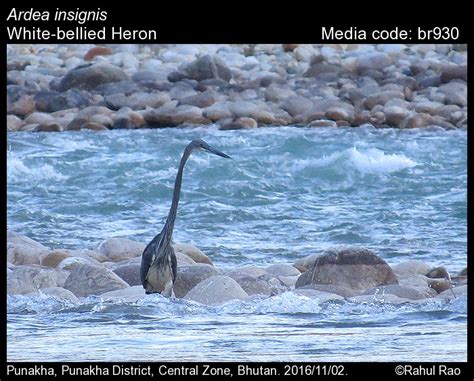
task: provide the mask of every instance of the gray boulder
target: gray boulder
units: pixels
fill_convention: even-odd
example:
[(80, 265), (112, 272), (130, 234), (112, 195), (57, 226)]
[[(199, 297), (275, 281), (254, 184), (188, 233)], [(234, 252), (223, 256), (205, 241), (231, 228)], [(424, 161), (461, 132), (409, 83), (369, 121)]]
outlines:
[(84, 66), (80, 66), (68, 72), (62, 79), (59, 84), (59, 91), (63, 92), (72, 88), (77, 88), (87, 90), (93, 90), (98, 86), (105, 83), (120, 81), (128, 79), (127, 74), (117, 67), (107, 62), (100, 62), (95, 64)]
[(340, 285), (350, 289), (362, 291), (375, 286), (398, 283), (396, 276), (388, 264), (370, 250), (361, 248), (341, 248), (327, 251), (317, 259), (312, 268), (301, 275), (298, 280), (295, 287), (298, 288), (310, 284), (317, 284)]
[(134, 257), (141, 256), (146, 246), (146, 245), (140, 242), (133, 241), (125, 238), (111, 238), (101, 242), (97, 247), (97, 251), (103, 254), (111, 261), (117, 262)]
[(64, 287), (72, 292), (79, 297), (84, 297), (90, 295), (99, 295), (109, 291), (120, 289), (128, 288), (129, 286), (126, 282), (110, 270), (104, 267), (85, 264), (74, 267), (65, 282)]
[(36, 293), (40, 289), (57, 286), (57, 275), (55, 271), (51, 269), (36, 265), (17, 266), (10, 272), (7, 275), (7, 294), (27, 294), (32, 292)]
[(173, 249), (174, 247), (175, 252), (179, 252), (184, 254), (191, 258), (192, 259), (197, 263), (203, 263), (212, 265), (213, 264), (210, 258), (200, 250), (200, 249), (193, 245), (189, 244), (181, 244), (175, 243), (177, 244), (173, 244)]
[(232, 77), (232, 74), (230, 70), (222, 59), (215, 55), (204, 55), (191, 62), (186, 64), (178, 69), (178, 71), (171, 73), (168, 77), (168, 81), (175, 82), (186, 78), (201, 81), (209, 79), (220, 79), (229, 82)]
[(427, 298), (426, 296), (417, 290), (413, 288), (393, 284), (388, 285), (376, 287), (369, 289), (362, 293), (362, 295), (377, 295), (379, 296), (387, 294), (392, 294), (402, 298), (413, 300), (418, 300)]
[(7, 233), (7, 261), (13, 264), (17, 265), (40, 264), (40, 257), (50, 251), (47, 247), (25, 236), (9, 230)]
[(141, 285), (140, 272), (140, 264), (128, 264), (120, 266), (119, 266), (112, 271), (131, 286)]
[(308, 112), (313, 108), (313, 102), (310, 100), (302, 96), (297, 95), (295, 96), (291, 96), (285, 99), (281, 104), (281, 108), (287, 112), (292, 116), (294, 116)]
[(236, 281), (227, 276), (221, 275), (213, 276), (204, 280), (197, 285), (186, 294), (185, 299), (194, 301), (208, 305), (218, 305), (230, 300), (239, 299), (244, 299), (249, 296)]
[(174, 288), (175, 296), (179, 298), (183, 297), (192, 289), (198, 284), (204, 280), (212, 276), (218, 275), (219, 271), (212, 266), (208, 264), (198, 263), (194, 265), (186, 265), (179, 268), (173, 288)]

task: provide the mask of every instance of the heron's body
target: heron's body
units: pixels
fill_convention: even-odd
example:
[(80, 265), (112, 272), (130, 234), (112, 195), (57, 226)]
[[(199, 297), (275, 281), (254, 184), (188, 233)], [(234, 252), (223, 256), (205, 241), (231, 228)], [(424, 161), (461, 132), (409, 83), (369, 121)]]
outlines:
[(211, 147), (202, 140), (193, 140), (185, 149), (179, 165), (178, 171), (175, 182), (172, 204), (165, 224), (162, 230), (146, 247), (142, 255), (141, 269), (140, 274), (142, 284), (147, 293), (159, 293), (168, 297), (173, 295), (173, 284), (176, 278), (177, 270), (177, 260), (171, 242), (180, 194), (184, 165), (194, 149), (202, 149), (223, 157), (229, 158), (229, 156)]

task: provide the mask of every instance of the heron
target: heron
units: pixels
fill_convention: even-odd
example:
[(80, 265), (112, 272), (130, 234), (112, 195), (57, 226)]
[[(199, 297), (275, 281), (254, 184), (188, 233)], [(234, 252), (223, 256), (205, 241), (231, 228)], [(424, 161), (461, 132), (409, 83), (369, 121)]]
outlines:
[(172, 236), (177, 213), (183, 174), (183, 170), (186, 162), (194, 150), (203, 150), (225, 158), (231, 158), (230, 156), (210, 146), (205, 141), (198, 139), (190, 142), (184, 150), (180, 162), (175, 181), (172, 202), (165, 224), (161, 232), (152, 239), (143, 251), (140, 272), (141, 282), (145, 290), (146, 294), (159, 293), (164, 296), (169, 297), (174, 296), (173, 286), (177, 273), (177, 261), (172, 244)]

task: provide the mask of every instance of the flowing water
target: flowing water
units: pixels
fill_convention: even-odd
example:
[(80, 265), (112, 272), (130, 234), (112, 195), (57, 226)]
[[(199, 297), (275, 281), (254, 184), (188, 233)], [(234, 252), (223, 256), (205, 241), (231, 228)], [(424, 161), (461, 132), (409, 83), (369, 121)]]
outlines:
[[(351, 129), (263, 128), (246, 131), (219, 131), (213, 128), (141, 130), (120, 130), (104, 132), (16, 133), (8, 135), (7, 170), (8, 228), (28, 236), (52, 248), (94, 248), (104, 238), (124, 237), (146, 243), (161, 230), (169, 208), (176, 172), (182, 150), (191, 139), (201, 138), (234, 158), (230, 160), (196, 151), (186, 165), (174, 241), (193, 244), (202, 249), (220, 269), (251, 264), (262, 266), (280, 262), (287, 263), (333, 246), (352, 245), (371, 248), (391, 265), (413, 259), (446, 266), (453, 275), (467, 265), (467, 134), (465, 130), (445, 131), (438, 128), (418, 130), (375, 129), (369, 126)], [(64, 302), (48, 296), (8, 296), (8, 360), (97, 361), (220, 361), (467, 361), (467, 299), (465, 295), (453, 301), (433, 300), (415, 304), (324, 302), (290, 293), (265, 298), (257, 298), (211, 307), (183, 300), (171, 300), (151, 294), (136, 302), (107, 302), (98, 297), (81, 298), (79, 303)]]

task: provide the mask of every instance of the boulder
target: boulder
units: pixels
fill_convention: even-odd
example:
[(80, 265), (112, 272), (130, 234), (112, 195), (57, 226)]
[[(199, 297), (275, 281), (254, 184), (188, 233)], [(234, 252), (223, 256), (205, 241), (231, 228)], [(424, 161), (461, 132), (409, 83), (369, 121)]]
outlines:
[(462, 81), (452, 81), (448, 83), (441, 86), (437, 90), (445, 95), (445, 99), (444, 103), (457, 105), (463, 107), (467, 106), (467, 84)]
[(310, 111), (313, 107), (313, 102), (310, 100), (302, 96), (297, 95), (295, 96), (291, 96), (285, 99), (281, 104), (281, 108), (287, 112), (292, 116), (303, 114)]
[(77, 267), (77, 266), (88, 265), (98, 265), (98, 262), (93, 260), (92, 258), (71, 256), (64, 259), (60, 262), (57, 264), (56, 269), (61, 270), (65, 270), (70, 271)]
[(25, 122), (20, 118), (14, 115), (7, 115), (7, 130), (10, 131), (16, 131), (18, 130), (25, 125)]
[(299, 259), (293, 263), (293, 267), (294, 267), (301, 272), (304, 272), (309, 269), (312, 268), (315, 262), (321, 255), (321, 253), (317, 254), (311, 254), (303, 258)]
[(105, 101), (111, 108), (115, 109), (119, 109), (124, 107), (128, 107), (134, 110), (143, 110), (147, 108), (145, 107), (157, 108), (161, 107), (165, 103), (170, 101), (170, 96), (165, 92), (155, 92), (151, 93), (145, 92), (135, 92), (131, 94), (116, 93), (109, 95), (105, 95)]
[(17, 265), (40, 264), (40, 257), (50, 250), (43, 245), (25, 236), (9, 230), (7, 233), (7, 261), (13, 264)]
[(172, 72), (168, 77), (168, 81), (175, 82), (186, 78), (201, 81), (209, 79), (220, 79), (229, 82), (232, 77), (231, 71), (226, 65), (224, 61), (216, 55), (204, 55), (191, 62), (188, 63), (179, 68), (177, 72)]
[(174, 247), (175, 252), (180, 252), (186, 255), (192, 259), (197, 263), (203, 263), (213, 265), (213, 264), (210, 258), (201, 251), (200, 249), (193, 245), (189, 244), (173, 244), (173, 249)]
[(436, 296), (437, 292), (432, 288), (430, 287), (428, 281), (430, 279), (423, 275), (419, 274), (412, 274), (414, 275), (402, 276), (399, 277), (399, 285), (407, 287), (414, 289), (420, 293), (426, 298), (430, 298)]
[(100, 295), (108, 291), (112, 291), (114, 290), (128, 288), (129, 286), (126, 282), (110, 270), (104, 267), (85, 264), (74, 267), (65, 282), (64, 287), (72, 292), (78, 297), (84, 297), (90, 295)]
[(140, 273), (140, 269), (141, 265), (139, 264), (128, 264), (119, 266), (112, 271), (131, 286), (141, 285)]
[(218, 275), (219, 271), (212, 266), (208, 264), (198, 263), (194, 265), (184, 265), (179, 268), (176, 279), (173, 286), (174, 292), (176, 297), (181, 298), (185, 296), (189, 291), (202, 281), (212, 276)]
[(128, 78), (127, 74), (117, 67), (107, 62), (100, 62), (92, 65), (85, 65), (77, 67), (68, 72), (62, 79), (59, 84), (59, 91), (62, 92), (72, 88), (77, 88), (87, 90), (93, 90), (99, 85), (106, 83), (127, 80)]
[(36, 292), (40, 289), (57, 286), (57, 276), (55, 271), (49, 268), (36, 265), (25, 265), (14, 268), (11, 272), (7, 274), (7, 294), (27, 294), (32, 292)]
[(283, 263), (277, 263), (269, 266), (265, 268), (265, 271), (269, 274), (276, 276), (299, 276), (301, 273), (298, 269), (293, 266)]
[(385, 105), (389, 101), (393, 99), (400, 99), (404, 100), (405, 96), (403, 92), (396, 90), (384, 90), (368, 96), (365, 100), (364, 104), (367, 109), (370, 110), (377, 105)]
[(43, 266), (55, 268), (58, 264), (66, 258), (70, 257), (71, 256), (70, 251), (66, 250), (54, 250), (46, 254), (41, 257), (41, 265)]
[(230, 300), (239, 299), (244, 299), (249, 296), (235, 280), (227, 276), (221, 275), (213, 276), (204, 280), (198, 284), (186, 294), (185, 299), (194, 301), (208, 305), (218, 305)]
[(298, 280), (295, 286), (297, 288), (310, 284), (319, 284), (340, 285), (353, 290), (364, 290), (376, 286), (388, 284), (397, 283), (397, 277), (387, 263), (368, 249), (360, 248), (342, 248), (336, 249), (328, 250), (316, 260), (312, 268), (301, 275)]
[(61, 287), (49, 287), (41, 289), (41, 293), (55, 297), (62, 300), (66, 300), (74, 303), (79, 301), (78, 300), (78, 299), (72, 292)]
[(316, 283), (314, 284), (309, 284), (299, 288), (295, 288), (295, 290), (304, 289), (309, 289), (326, 292), (339, 295), (343, 297), (351, 297), (357, 295), (358, 291), (350, 288), (346, 286), (329, 284), (320, 284)]
[(50, 113), (73, 108), (83, 108), (88, 106), (93, 102), (91, 94), (86, 91), (77, 89), (70, 89), (61, 93), (54, 91), (46, 91), (46, 90), (37, 92), (34, 96), (35, 105), (37, 110), (43, 112)]
[(402, 277), (418, 274), (424, 275), (429, 272), (430, 269), (432, 269), (432, 266), (420, 260), (409, 260), (392, 266), (392, 269), (397, 276)]
[(318, 290), (314, 289), (301, 288), (290, 291), (294, 294), (304, 296), (312, 299), (316, 299), (322, 303), (327, 301), (344, 300), (344, 297), (337, 294)]
[(260, 267), (251, 265), (247, 265), (241, 267), (232, 269), (226, 272), (227, 273), (225, 274), (234, 279), (238, 278), (242, 276), (248, 276), (257, 277), (266, 274), (266, 270)]
[(103, 254), (111, 261), (117, 262), (134, 257), (141, 256), (146, 246), (146, 245), (140, 242), (133, 241), (125, 238), (110, 238), (103, 241), (98, 245), (97, 250), (98, 251)]
[(248, 295), (260, 295), (271, 296), (272, 292), (271, 288), (267, 281), (258, 277), (246, 276), (242, 276), (235, 279), (237, 282)]
[(179, 252), (175, 252), (176, 257), (177, 259), (177, 263), (178, 267), (184, 266), (187, 265), (193, 265), (197, 263), (191, 258), (187, 255), (183, 253)]

